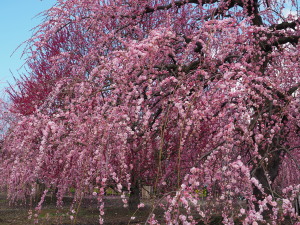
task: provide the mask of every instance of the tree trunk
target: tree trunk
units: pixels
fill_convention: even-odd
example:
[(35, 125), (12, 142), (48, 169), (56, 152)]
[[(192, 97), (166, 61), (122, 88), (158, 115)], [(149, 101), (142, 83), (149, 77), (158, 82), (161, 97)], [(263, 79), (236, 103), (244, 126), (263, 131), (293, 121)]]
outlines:
[(139, 203), (140, 205), (140, 192), (139, 183), (138, 181), (134, 181), (132, 185), (130, 191), (131, 191), (128, 203), (129, 205), (129, 209), (132, 210), (136, 210), (138, 206)]
[(295, 211), (299, 216), (300, 214), (300, 194), (296, 196), (295, 203)]
[[(271, 194), (271, 190), (270, 192), (268, 181), (263, 169), (261, 168), (257, 168), (255, 171), (254, 175), (262, 185), (263, 188), (266, 195), (267, 193), (267, 195)], [(253, 191), (253, 195), (256, 197), (257, 201), (261, 200), (261, 202), (264, 198), (264, 196), (262, 192), (255, 186), (254, 185)], [(268, 208), (270, 209), (263, 213), (263, 216), (265, 216), (270, 213), (271, 213), (272, 208), (271, 205), (268, 204)], [(258, 211), (259, 211), (259, 204), (257, 203), (255, 203), (255, 210)]]
[[(254, 175), (262, 185), (263, 188), (266, 195), (272, 195), (272, 191), (269, 183), (270, 180), (272, 184), (273, 183), (277, 176), (279, 171), (279, 167), (281, 163), (281, 161), (280, 156), (281, 152), (279, 149), (278, 151), (274, 151), (268, 159), (268, 163), (267, 165), (263, 165), (255, 168)], [(261, 191), (256, 187), (254, 186), (253, 190), (253, 194), (256, 198), (258, 200), (263, 200), (265, 197)], [(266, 216), (272, 213), (272, 206), (268, 204), (267, 205), (269, 209), (265, 211), (264, 210), (263, 216)], [(259, 209), (259, 204), (257, 203), (256, 202), (255, 207), (256, 211), (260, 210)], [(264, 167), (269, 176), (269, 181), (264, 170), (262, 166), (264, 166)]]

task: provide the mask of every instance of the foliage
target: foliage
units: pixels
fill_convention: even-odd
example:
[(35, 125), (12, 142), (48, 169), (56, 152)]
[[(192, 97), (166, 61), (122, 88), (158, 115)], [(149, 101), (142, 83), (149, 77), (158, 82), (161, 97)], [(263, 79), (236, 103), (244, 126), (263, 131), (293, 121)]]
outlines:
[[(276, 224), (288, 215), (295, 221), (300, 218), (292, 208), (292, 200), (300, 191), (299, 160), (300, 156), (299, 75), (299, 17), (282, 13), (287, 9), (282, 1), (234, 0), (137, 1), (133, 0), (102, 1), (90, 0), (59, 0), (56, 6), (46, 12), (47, 17), (29, 43), (29, 55), (28, 62), (31, 72), (19, 85), (20, 91), (10, 90), (13, 103), (12, 110), (21, 114), (18, 122), (11, 124), (12, 128), (6, 135), (3, 147), (0, 168), (4, 183), (12, 200), (35, 193), (34, 186), (36, 182), (41, 182), (49, 189), (57, 188), (58, 205), (71, 186), (76, 188), (75, 202), (86, 194), (98, 196), (101, 224), (104, 211), (103, 197), (106, 187), (113, 187), (120, 192), (126, 207), (125, 192), (130, 192), (142, 185), (153, 185), (157, 196), (166, 197), (165, 222), (171, 224), (195, 224), (199, 221), (209, 222), (210, 217), (221, 208), (223, 224), (232, 224), (235, 217), (240, 217), (244, 224), (256, 224), (270, 219)], [(233, 211), (236, 201), (242, 196), (247, 200), (247, 207), (241, 206), (238, 212)], [(204, 205), (198, 204), (202, 197), (196, 192), (205, 186), (208, 194)], [(151, 225), (156, 223), (155, 215), (150, 215), (148, 221)], [(297, 1), (289, 1), (289, 6), (295, 10)], [(283, 199), (282, 207), (277, 204), (277, 199)], [(43, 196), (36, 210), (39, 210), (43, 201)], [(100, 192), (93, 192), (96, 187)]]

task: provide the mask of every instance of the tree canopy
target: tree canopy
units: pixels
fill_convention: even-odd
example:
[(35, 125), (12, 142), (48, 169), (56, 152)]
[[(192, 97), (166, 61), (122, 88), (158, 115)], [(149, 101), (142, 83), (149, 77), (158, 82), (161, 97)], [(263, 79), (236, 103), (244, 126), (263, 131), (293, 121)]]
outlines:
[[(300, 190), (300, 113), (299, 16), (297, 1), (253, 0), (139, 0), (58, 0), (54, 7), (45, 12), (45, 19), (29, 42), (27, 47), (29, 73), (18, 82), (18, 90), (12, 88), (8, 90), (12, 100), (11, 109), (18, 118), (11, 123), (2, 147), (0, 169), (4, 183), (12, 200), (34, 194), (37, 181), (46, 185), (45, 195), (50, 190), (57, 189), (58, 204), (62, 203), (62, 197), (72, 188), (76, 189), (75, 200), (83, 194), (97, 195), (102, 223), (104, 189), (109, 186), (121, 192), (124, 203), (127, 206), (126, 192), (134, 193), (141, 185), (152, 185), (157, 197), (166, 197), (165, 212), (165, 222), (172, 224), (195, 224), (199, 221), (207, 221), (217, 211), (218, 203), (222, 204), (223, 224), (232, 224), (234, 217), (239, 216), (245, 225), (271, 220), (275, 223), (284, 219), (287, 214), (295, 222), (299, 218), (291, 203)], [(197, 190), (205, 188), (209, 191), (205, 205), (199, 205)], [(247, 202), (247, 207), (241, 206), (239, 212), (233, 212), (234, 200), (242, 196)], [(149, 224), (156, 224), (155, 215), (149, 217)], [(288, 9), (297, 13), (284, 14)], [(283, 205), (277, 205), (278, 199), (282, 199)], [(42, 199), (37, 209), (41, 208)]]

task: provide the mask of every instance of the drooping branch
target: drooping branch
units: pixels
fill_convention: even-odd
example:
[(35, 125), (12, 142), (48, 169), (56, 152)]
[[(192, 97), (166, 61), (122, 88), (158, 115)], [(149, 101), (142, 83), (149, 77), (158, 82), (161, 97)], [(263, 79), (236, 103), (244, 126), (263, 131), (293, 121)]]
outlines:
[[(283, 149), (289, 156), (294, 162), (298, 170), (300, 171), (300, 164), (298, 160), (294, 157), (292, 155), (290, 152), (291, 150), (290, 149), (288, 150), (284, 148)], [(297, 146), (291, 149), (300, 148), (300, 146)]]

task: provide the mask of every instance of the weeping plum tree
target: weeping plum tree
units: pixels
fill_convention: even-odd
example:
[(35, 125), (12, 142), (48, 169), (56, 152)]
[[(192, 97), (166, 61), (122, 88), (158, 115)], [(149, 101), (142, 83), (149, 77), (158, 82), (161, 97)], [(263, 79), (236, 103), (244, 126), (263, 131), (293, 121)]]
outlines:
[[(35, 35), (28, 42), (28, 58), (29, 74), (19, 81), (18, 90), (9, 89), (13, 110), (18, 116), (5, 137), (2, 149), (0, 166), (3, 183), (7, 188), (8, 196), (13, 200), (34, 194), (37, 181), (43, 183), (46, 189), (36, 211), (40, 210), (45, 194), (57, 188), (58, 205), (62, 204), (62, 198), (72, 187), (76, 190), (74, 203), (84, 195), (96, 195), (99, 202), (100, 218), (99, 223), (103, 223), (105, 187), (112, 187), (122, 193), (123, 203), (127, 205), (126, 192), (131, 192), (131, 202), (138, 204), (139, 188), (143, 185), (153, 185), (156, 197), (166, 197), (164, 220), (170, 224), (195, 224), (199, 221), (207, 222), (219, 210), (222, 214), (224, 224), (232, 224), (236, 216), (245, 224), (265, 223), (272, 220), (275, 225), (286, 218), (299, 222), (299, 216), (293, 208), (292, 201), (300, 190), (300, 138), (299, 89), (300, 85), (299, 22), (298, 1), (252, 0), (159, 0), (153, 1), (119, 0), (115, 1), (77, 0), (59, 0), (54, 7), (45, 12), (45, 20), (39, 27)], [(199, 204), (200, 192), (205, 186), (208, 192), (204, 204)], [(235, 200), (242, 196), (248, 205), (235, 206)], [(158, 224), (153, 213), (147, 220), (150, 224)]]

